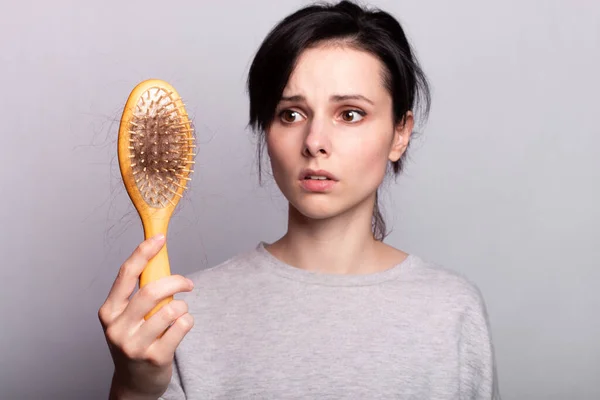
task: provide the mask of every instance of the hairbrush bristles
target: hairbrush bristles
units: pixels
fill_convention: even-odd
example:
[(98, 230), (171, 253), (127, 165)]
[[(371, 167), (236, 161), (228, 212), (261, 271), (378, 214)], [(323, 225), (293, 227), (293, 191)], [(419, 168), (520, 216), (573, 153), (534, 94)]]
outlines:
[(178, 190), (188, 188), (179, 182), (183, 177), (185, 181), (191, 179), (186, 176), (193, 172), (194, 142), (190, 135), (193, 131), (189, 120), (186, 114), (181, 112), (183, 105), (180, 98), (176, 97), (173, 93), (158, 87), (150, 87), (140, 96), (129, 122), (130, 146), (129, 146), (132, 171), (138, 189), (145, 202), (152, 207), (159, 208), (166, 207), (168, 203), (175, 205), (173, 201), (175, 196), (182, 197)]

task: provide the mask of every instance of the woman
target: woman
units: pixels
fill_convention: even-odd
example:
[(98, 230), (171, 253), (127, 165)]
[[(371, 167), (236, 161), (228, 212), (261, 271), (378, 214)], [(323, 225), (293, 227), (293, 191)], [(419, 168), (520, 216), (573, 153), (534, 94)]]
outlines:
[[(497, 396), (493, 351), (484, 304), (477, 287), (458, 275), (383, 243), (386, 228), (378, 208), (377, 192), (387, 172), (400, 173), (409, 145), (418, 105), (427, 113), (429, 101), (428, 85), (399, 23), (386, 12), (367, 10), (345, 0), (339, 4), (305, 7), (283, 20), (271, 31), (258, 51), (249, 72), (250, 124), (260, 136), (259, 157), (265, 143), (276, 183), (289, 202), (287, 233), (274, 243), (259, 242), (258, 246), (217, 266), (191, 275), (189, 279), (175, 275), (150, 284), (128, 299), (145, 264), (163, 246), (164, 238), (144, 241), (123, 266), (99, 314), (116, 367), (110, 395), (116, 399), (209, 399), (265, 398), (350, 399), (391, 398), (432, 399), (489, 399)], [(163, 298), (177, 293), (178, 297), (146, 322), (142, 317)]]

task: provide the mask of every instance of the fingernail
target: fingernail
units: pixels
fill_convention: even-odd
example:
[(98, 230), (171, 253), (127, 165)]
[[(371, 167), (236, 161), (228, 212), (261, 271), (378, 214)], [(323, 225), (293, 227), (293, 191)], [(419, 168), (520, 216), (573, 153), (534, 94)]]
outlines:
[(160, 233), (162, 234), (159, 234), (155, 235), (152, 239), (155, 241), (159, 242), (163, 240), (164, 238), (164, 234)]
[(188, 278), (186, 278), (192, 287), (194, 286), (194, 284), (192, 280)]

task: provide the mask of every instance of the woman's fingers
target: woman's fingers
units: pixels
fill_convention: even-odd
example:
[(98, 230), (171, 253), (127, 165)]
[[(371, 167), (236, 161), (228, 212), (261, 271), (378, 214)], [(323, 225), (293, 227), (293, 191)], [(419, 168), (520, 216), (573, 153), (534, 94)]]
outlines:
[(118, 317), (128, 304), (128, 300), (135, 288), (142, 272), (150, 259), (156, 255), (164, 245), (165, 240), (164, 235), (159, 235), (152, 238), (147, 239), (138, 246), (127, 260), (123, 263), (104, 303), (98, 313), (100, 319), (103, 326), (110, 324), (114, 319)]
[[(188, 279), (180, 275), (170, 275), (149, 283), (140, 289), (131, 299), (119, 318), (119, 322), (127, 326), (139, 326), (143, 319), (161, 300), (180, 292), (190, 292), (193, 288), (193, 283)], [(165, 312), (172, 312), (168, 308)], [(162, 306), (159, 311), (165, 308)]]
[(136, 334), (136, 341), (141, 347), (146, 348), (150, 347), (152, 344), (172, 324), (180, 317), (188, 312), (188, 306), (186, 302), (182, 300), (173, 300), (164, 306), (150, 318), (142, 324)]
[(194, 320), (191, 314), (185, 313), (174, 321), (174, 323), (169, 327), (161, 338), (154, 341), (152, 345), (148, 349), (147, 357), (156, 365), (164, 365), (171, 362), (176, 349), (179, 345), (187, 333), (191, 330), (194, 325)]

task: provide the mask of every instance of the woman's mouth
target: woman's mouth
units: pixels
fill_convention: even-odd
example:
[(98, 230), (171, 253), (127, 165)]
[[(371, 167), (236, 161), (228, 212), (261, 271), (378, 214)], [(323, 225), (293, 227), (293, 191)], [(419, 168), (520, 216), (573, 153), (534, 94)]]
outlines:
[(330, 191), (334, 187), (337, 182), (328, 178), (324, 177), (308, 177), (300, 180), (301, 187), (305, 190), (309, 192), (313, 192), (322, 193)]

